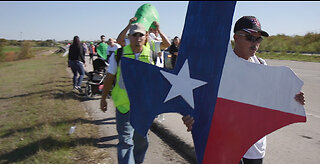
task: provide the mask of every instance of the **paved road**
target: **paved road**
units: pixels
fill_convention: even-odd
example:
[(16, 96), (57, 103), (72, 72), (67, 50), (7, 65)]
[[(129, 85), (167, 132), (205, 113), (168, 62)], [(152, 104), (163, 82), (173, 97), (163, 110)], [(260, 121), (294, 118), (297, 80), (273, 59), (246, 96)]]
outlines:
[[(267, 152), (264, 160), (264, 164), (288, 164), (286, 163), (295, 164), (316, 164), (320, 163), (320, 89), (320, 63), (303, 62), (276, 60), (267, 60), (267, 64), (274, 66), (287, 66), (293, 70), (297, 75), (300, 78), (304, 81), (303, 92), (305, 93), (306, 101), (307, 123), (301, 123), (293, 124), (275, 131), (267, 136)], [(164, 120), (160, 124), (172, 134), (176, 136), (189, 146), (193, 148), (193, 142), (191, 134), (192, 133), (186, 132), (186, 127), (183, 125), (180, 114), (172, 113), (164, 114)], [(156, 147), (155, 146), (156, 141), (153, 145), (156, 149), (151, 150), (149, 154), (154, 154), (156, 158), (157, 151), (159, 153), (158, 160), (150, 160), (149, 156), (146, 163), (158, 163), (168, 155), (169, 155), (169, 159), (172, 159), (171, 153), (165, 153), (165, 149)], [(113, 134), (109, 137), (113, 138), (117, 134)], [(114, 149), (114, 143), (109, 147)], [(191, 149), (186, 149), (186, 152), (191, 152)]]
[(291, 61), (277, 60), (267, 60), (267, 64), (274, 66), (287, 66), (293, 70), (297, 75), (300, 78), (304, 81), (304, 85), (302, 90), (305, 94), (306, 103), (305, 107), (307, 115), (307, 123), (299, 123), (293, 124), (278, 130), (268, 135), (267, 144), (267, 150), (265, 160), (265, 164), (275, 164), (273, 163), (286, 164), (288, 163), (293, 164), (320, 164), (320, 63), (304, 62)]

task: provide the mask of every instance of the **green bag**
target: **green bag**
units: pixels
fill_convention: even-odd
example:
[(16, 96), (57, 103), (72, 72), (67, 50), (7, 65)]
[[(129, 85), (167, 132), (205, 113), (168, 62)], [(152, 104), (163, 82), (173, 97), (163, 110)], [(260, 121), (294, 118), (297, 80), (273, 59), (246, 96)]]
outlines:
[(140, 23), (144, 25), (147, 31), (148, 31), (151, 25), (152, 28), (156, 28), (155, 27), (152, 23), (155, 21), (159, 23), (160, 25), (160, 20), (159, 15), (156, 9), (153, 5), (146, 3), (148, 4), (143, 4), (143, 5), (139, 7), (135, 14), (135, 17), (137, 17), (137, 20), (132, 23)]

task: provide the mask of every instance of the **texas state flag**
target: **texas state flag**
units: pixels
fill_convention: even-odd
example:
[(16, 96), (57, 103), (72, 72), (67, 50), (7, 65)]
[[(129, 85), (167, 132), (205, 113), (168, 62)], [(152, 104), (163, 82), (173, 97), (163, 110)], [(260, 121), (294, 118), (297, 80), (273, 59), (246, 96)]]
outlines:
[[(146, 135), (154, 119), (159, 113), (176, 112), (184, 115), (191, 114), (195, 120), (192, 133), (198, 163), (237, 164), (248, 149), (257, 141), (264, 136), (284, 126), (297, 122), (305, 122), (306, 118), (303, 106), (296, 102), (294, 97), (301, 89), (303, 83), (288, 67), (274, 67), (251, 63), (235, 55), (229, 43), (230, 34), (235, 2), (196, 2), (189, 2), (189, 4), (176, 67), (172, 70), (165, 69), (135, 60), (123, 57), (120, 62), (125, 85), (131, 103), (130, 118), (131, 123), (137, 132)], [(177, 122), (183, 121), (180, 118)]]

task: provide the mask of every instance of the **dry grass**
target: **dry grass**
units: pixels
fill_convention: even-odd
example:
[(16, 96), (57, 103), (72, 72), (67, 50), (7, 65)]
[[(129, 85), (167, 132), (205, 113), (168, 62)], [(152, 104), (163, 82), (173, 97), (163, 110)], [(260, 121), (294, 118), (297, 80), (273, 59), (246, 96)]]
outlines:
[(8, 52), (4, 53), (4, 57), (3, 61), (5, 62), (14, 61), (18, 59), (18, 54), (12, 51), (10, 52)]
[[(24, 59), (31, 58), (35, 56), (36, 57), (44, 55), (52, 54), (52, 52), (58, 48), (54, 47), (32, 47), (29, 44), (25, 44), (24, 47), (12, 46), (7, 46), (3, 47), (3, 60), (1, 57), (0, 62), (7, 62), (19, 60)], [(28, 47), (29, 45), (30, 47)]]
[[(113, 163), (110, 158), (108, 153), (103, 150), (99, 149), (97, 144), (99, 139), (97, 126), (93, 120), (89, 118), (80, 102), (86, 100), (83, 96), (72, 91), (72, 82), (66, 70), (67, 65), (66, 58), (62, 58), (60, 53), (57, 55), (39, 56), (36, 58), (9, 62), (5, 62), (0, 65), (0, 132), (0, 163)], [(76, 126), (76, 131), (70, 135), (68, 133), (70, 126)]]

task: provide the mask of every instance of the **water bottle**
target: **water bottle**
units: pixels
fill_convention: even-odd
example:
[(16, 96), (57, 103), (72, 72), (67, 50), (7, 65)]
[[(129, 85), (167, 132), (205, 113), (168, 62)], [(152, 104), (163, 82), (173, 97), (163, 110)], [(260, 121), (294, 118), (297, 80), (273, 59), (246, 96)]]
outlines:
[(69, 135), (73, 133), (74, 133), (76, 126), (72, 126), (69, 131), (68, 133)]

